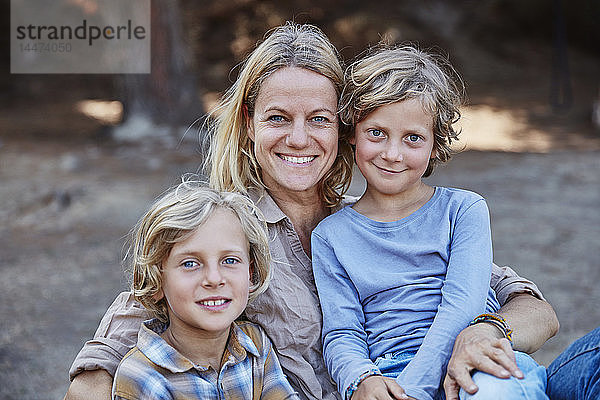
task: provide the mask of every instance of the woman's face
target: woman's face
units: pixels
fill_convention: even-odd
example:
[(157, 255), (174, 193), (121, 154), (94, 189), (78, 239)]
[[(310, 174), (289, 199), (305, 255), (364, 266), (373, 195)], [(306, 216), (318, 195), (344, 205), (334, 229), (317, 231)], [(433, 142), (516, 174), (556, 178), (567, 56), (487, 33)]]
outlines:
[(334, 85), (327, 77), (306, 69), (294, 67), (286, 67), (278, 70), (264, 80), (258, 94), (254, 108), (254, 114), (248, 125), (248, 135), (253, 142), (256, 159), (262, 170), (262, 180), (271, 192), (298, 192), (317, 191), (319, 183), (330, 169), (337, 155), (338, 128), (337, 105), (337, 95)]

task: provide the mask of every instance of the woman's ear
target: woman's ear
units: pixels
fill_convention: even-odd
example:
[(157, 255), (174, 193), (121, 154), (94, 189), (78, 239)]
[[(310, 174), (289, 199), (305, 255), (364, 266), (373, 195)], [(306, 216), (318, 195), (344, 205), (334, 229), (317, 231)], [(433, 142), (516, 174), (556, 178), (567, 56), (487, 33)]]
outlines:
[(254, 142), (254, 127), (252, 118), (250, 117), (247, 104), (243, 103), (242, 108), (243, 114), (246, 125), (247, 134), (250, 139)]

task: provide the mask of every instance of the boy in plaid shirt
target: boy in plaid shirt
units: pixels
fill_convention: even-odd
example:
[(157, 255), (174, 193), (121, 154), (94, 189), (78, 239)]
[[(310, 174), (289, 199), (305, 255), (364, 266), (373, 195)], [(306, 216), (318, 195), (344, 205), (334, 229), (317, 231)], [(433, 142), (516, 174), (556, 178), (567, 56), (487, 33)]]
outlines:
[(200, 399), (213, 398), (236, 399), (298, 399), (297, 395), (286, 380), (269, 339), (258, 325), (236, 321), (243, 312), (249, 300), (266, 290), (270, 274), (268, 241), (263, 224), (258, 218), (259, 212), (249, 199), (239, 194), (219, 192), (186, 181), (175, 189), (168, 192), (156, 202), (136, 226), (131, 251), (133, 262), (133, 291), (136, 298), (155, 315), (154, 319), (144, 322), (139, 331), (137, 345), (122, 360), (116, 372), (112, 393), (113, 399)]

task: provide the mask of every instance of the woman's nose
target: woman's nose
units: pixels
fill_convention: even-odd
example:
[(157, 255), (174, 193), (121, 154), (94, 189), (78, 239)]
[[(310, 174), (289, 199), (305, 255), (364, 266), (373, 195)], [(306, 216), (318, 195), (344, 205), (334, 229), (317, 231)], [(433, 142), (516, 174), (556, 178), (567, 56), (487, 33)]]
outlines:
[(297, 121), (292, 124), (291, 130), (288, 134), (286, 138), (286, 143), (289, 147), (296, 148), (303, 148), (308, 146), (309, 140), (309, 135), (306, 124), (302, 121)]

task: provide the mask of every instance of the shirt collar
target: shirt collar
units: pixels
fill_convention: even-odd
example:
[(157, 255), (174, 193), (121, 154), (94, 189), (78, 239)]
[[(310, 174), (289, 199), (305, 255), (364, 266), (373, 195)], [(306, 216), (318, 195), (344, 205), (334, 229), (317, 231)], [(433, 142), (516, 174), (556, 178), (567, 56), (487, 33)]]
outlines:
[[(274, 224), (284, 219), (288, 218), (274, 201), (267, 191), (263, 189), (252, 188), (248, 190), (248, 195), (250, 198), (260, 210), (263, 214), (267, 223)], [(331, 212), (332, 214), (349, 205), (353, 205), (358, 199), (358, 197), (349, 195), (344, 195), (340, 204), (333, 208)]]
[(250, 198), (260, 210), (264, 216), (266, 222), (270, 224), (274, 224), (288, 217), (281, 211), (281, 210), (267, 191), (263, 189), (252, 188), (248, 190), (248, 195)]
[[(179, 373), (187, 371), (194, 368), (204, 371), (208, 370), (208, 365), (195, 365), (187, 358), (181, 354), (164, 340), (160, 336), (167, 328), (168, 324), (163, 323), (156, 319), (152, 319), (144, 322), (141, 326), (138, 336), (138, 340), (137, 347), (147, 358), (155, 364), (174, 373)], [(251, 338), (242, 331), (238, 325), (234, 322), (231, 330), (224, 356), (225, 359), (235, 363), (243, 361), (249, 353), (259, 358), (260, 354)], [(228, 356), (232, 355), (235, 362)]]

